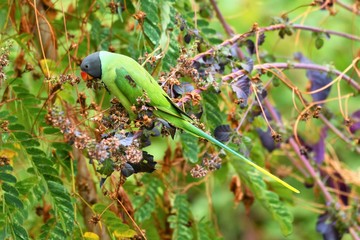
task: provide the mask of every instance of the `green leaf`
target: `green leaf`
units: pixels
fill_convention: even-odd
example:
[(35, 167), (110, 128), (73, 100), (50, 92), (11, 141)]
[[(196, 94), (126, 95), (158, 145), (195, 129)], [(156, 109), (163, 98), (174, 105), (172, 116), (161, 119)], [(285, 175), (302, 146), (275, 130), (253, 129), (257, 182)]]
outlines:
[(136, 209), (135, 213), (135, 217), (136, 221), (141, 222), (143, 222), (151, 217), (151, 214), (154, 212), (156, 204), (156, 199), (160, 194), (160, 190), (163, 186), (161, 181), (155, 177), (151, 177), (147, 175), (143, 175), (142, 181), (148, 183), (146, 189), (145, 187), (143, 195), (139, 195), (135, 197), (134, 201), (134, 205)]
[(13, 115), (11, 115), (7, 116), (4, 120), (6, 120), (10, 122), (11, 123), (15, 123), (18, 119), (18, 117)]
[(41, 181), (40, 184), (36, 185), (34, 185), (33, 189), (33, 193), (36, 198), (36, 199), (41, 200), (45, 193), (47, 193), (47, 188), (43, 184)]
[(126, 7), (126, 11), (128, 11), (130, 15), (134, 14), (135, 12), (135, 8), (131, 0), (124, 0), (124, 4)]
[(279, 78), (278, 77), (274, 77), (272, 81), (273, 86), (276, 87), (280, 86), (281, 82)]
[(13, 171), (13, 167), (10, 165), (2, 165), (4, 166), (0, 166), (0, 174), (2, 172), (9, 171)]
[(18, 197), (6, 192), (4, 194), (5, 203), (8, 205), (17, 209), (23, 209), (24, 207), (23, 203), (21, 201)]
[(197, 240), (219, 240), (224, 238), (222, 238), (217, 236), (217, 234), (214, 227), (210, 222), (206, 221), (203, 220), (205, 219), (203, 219), (198, 222), (195, 223), (194, 226)]
[[(160, 41), (161, 33), (159, 26), (160, 24), (160, 20), (158, 12), (159, 10), (159, 4), (157, 1), (149, 0), (144, 0), (142, 1), (141, 2), (141, 9), (146, 15), (145, 19), (142, 25), (143, 32), (146, 37), (151, 43), (151, 44), (155, 46), (158, 45), (159, 41)], [(163, 23), (164, 25), (168, 22), (165, 18)], [(165, 31), (165, 29), (162, 30)]]
[[(27, 111), (33, 116), (38, 116), (38, 119), (44, 119), (45, 117), (46, 112), (45, 111), (41, 109), (39, 111), (39, 108), (33, 107), (33, 105), (29, 106), (26, 106)], [(47, 125), (45, 121), (42, 121), (38, 122), (40, 126), (47, 126)]]
[[(54, 164), (50, 159), (44, 156), (35, 155), (37, 156), (33, 156), (32, 159), (36, 167), (37, 166), (44, 165), (53, 166)], [(47, 172), (42, 172), (43, 174)]]
[[(24, 147), (40, 146), (40, 144), (33, 136), (28, 133), (24, 131), (16, 131), (12, 133), (18, 141), (19, 140)], [(19, 125), (16, 125), (16, 127), (19, 127)]]
[(1, 140), (4, 144), (5, 143), (9, 140), (10, 136), (10, 134), (8, 133), (2, 133), (1, 136)]
[(59, 198), (59, 199), (63, 198), (67, 200), (68, 201), (70, 201), (70, 198), (68, 193), (64, 186), (60, 184), (57, 182), (48, 181), (47, 183), (50, 191), (54, 196), (55, 197)]
[(15, 179), (17, 178), (12, 175), (4, 172), (0, 172), (0, 180), (10, 183), (16, 183), (17, 180)]
[(323, 47), (324, 43), (324, 42), (323, 38), (319, 37), (318, 36), (315, 40), (315, 45), (316, 49), (321, 49)]
[(62, 184), (62, 180), (57, 176), (59, 174), (53, 175), (45, 173), (43, 173), (43, 176), (46, 181), (50, 181), (55, 182), (59, 184)]
[(165, 50), (167, 45), (168, 39), (167, 32), (167, 28), (170, 23), (170, 9), (171, 5), (169, 2), (165, 1), (164, 1), (160, 4), (160, 8), (161, 26), (161, 35), (160, 39), (159, 44), (162, 50)]
[(47, 184), (51, 195), (55, 201), (56, 205), (55, 205), (57, 212), (61, 218), (62, 222), (64, 222), (66, 227), (65, 229), (67, 233), (71, 233), (74, 227), (74, 210), (69, 193), (61, 183), (50, 181), (48, 179)]
[(101, 166), (101, 168), (96, 171), (103, 175), (108, 176), (109, 176), (113, 173), (114, 169), (114, 163), (111, 159), (107, 158), (109, 159), (105, 159)]
[(147, 19), (150, 23), (157, 24), (161, 21), (160, 20), (158, 14), (158, 7), (159, 5), (157, 1), (149, 0), (142, 0), (141, 3), (141, 7), (142, 11), (146, 13), (146, 21)]
[(15, 235), (15, 239), (18, 240), (18, 239), (21, 240), (26, 240), (30, 239), (26, 230), (20, 225), (16, 223), (12, 223), (14, 224), (11, 224), (13, 231)]
[(70, 158), (70, 154), (68, 153), (72, 151), (72, 150), (71, 146), (69, 144), (61, 142), (56, 142), (52, 144), (52, 148), (53, 146), (56, 150), (56, 155), (57, 159), (61, 160), (62, 161), (69, 160)]
[(9, 193), (17, 197), (19, 196), (19, 191), (14, 187), (5, 182), (2, 183), (2, 188), (4, 191)]
[(39, 141), (38, 141), (34, 139), (28, 139), (30, 140), (23, 141), (21, 142), (22, 146), (26, 148), (27, 147), (31, 147), (40, 146), (40, 145)]
[(91, 40), (91, 42), (97, 49), (100, 44), (102, 48), (103, 49), (108, 49), (110, 44), (107, 40), (108, 39), (110, 35), (109, 32), (109, 28), (102, 26), (100, 20), (96, 18), (92, 21), (90, 38)]
[(93, 209), (97, 214), (101, 215), (101, 219), (109, 229), (114, 235), (115, 237), (120, 239), (125, 238), (130, 238), (134, 237), (137, 233), (133, 230), (126, 224), (122, 223), (122, 221), (119, 217), (115, 215), (115, 213), (109, 210), (105, 205), (101, 204), (95, 204), (94, 206), (93, 204)]
[(57, 177), (59, 175), (58, 171), (54, 168), (48, 165), (40, 164), (38, 164), (37, 167), (39, 172), (44, 173), (46, 173), (46, 175), (51, 175)]
[(202, 28), (201, 30), (203, 34), (208, 35), (215, 35), (217, 33), (216, 30), (215, 30), (211, 28)]
[(180, 136), (183, 149), (183, 152), (184, 156), (189, 162), (194, 163), (198, 162), (198, 155), (199, 151), (198, 144), (198, 138), (191, 134), (186, 132), (182, 132)]
[(143, 25), (144, 34), (145, 34), (148, 39), (149, 39), (152, 44), (156, 46), (158, 43), (160, 39), (160, 29), (156, 26), (151, 23), (152, 22), (146, 21), (145, 21)]
[(46, 134), (55, 134), (60, 132), (61, 131), (57, 128), (50, 127), (46, 127), (45, 129), (44, 127), (43, 133)]
[(13, 132), (13, 134), (19, 141), (23, 141), (32, 139), (33, 137), (33, 136), (26, 132), (20, 131), (16, 132)]
[[(202, 27), (201, 28), (209, 26), (209, 21), (208, 21), (204, 19), (198, 19), (197, 22), (198, 27)], [(192, 18), (194, 17), (193, 15)]]
[(9, 112), (5, 110), (6, 111), (0, 111), (0, 119), (4, 118), (9, 115)]
[[(6, 214), (1, 212), (0, 213), (0, 231), (1, 229), (2, 230), (5, 224), (5, 222), (7, 218)], [(1, 233), (1, 230), (0, 232), (0, 238), (2, 236)]]
[(262, 117), (255, 117), (252, 123), (252, 127), (256, 128), (260, 128), (263, 131), (267, 131), (268, 126), (264, 118)]
[(173, 215), (168, 216), (168, 222), (170, 223), (170, 227), (174, 230), (172, 238), (175, 239), (189, 239), (189, 240), (193, 239), (193, 235), (192, 230), (189, 226), (190, 225), (191, 217), (190, 207), (185, 195), (176, 195), (174, 202), (174, 207), (173, 205), (172, 211)]
[(41, 103), (42, 102), (33, 95), (29, 93), (19, 93), (18, 95), (17, 93), (17, 98), (21, 99), (23, 104), (26, 105), (32, 105), (30, 106), (36, 105)]
[(19, 124), (15, 123), (17, 124), (10, 124), (8, 128), (10, 128), (8, 129), (14, 131), (25, 130), (25, 127), (23, 125)]
[(17, 182), (15, 186), (16, 186), (16, 188), (22, 195), (26, 195), (29, 191), (38, 184), (39, 184), (39, 178), (35, 176), (33, 177), (29, 177)]
[(221, 112), (219, 108), (218, 99), (218, 95), (211, 91), (209, 92), (204, 92), (202, 93), (203, 101), (203, 116), (202, 116), (205, 121), (206, 125), (212, 130), (213, 130), (218, 126), (222, 125), (223, 119), (223, 117)]
[[(32, 97), (33, 98), (27, 97), (29, 98), (22, 98), (22, 103), (27, 106), (31, 106), (38, 105), (42, 102), (36, 98)], [(27, 108), (28, 111), (32, 109)], [(35, 113), (37, 113), (36, 110)]]
[[(8, 24), (7, 18), (3, 17), (4, 18), (0, 18), (0, 29), (5, 29), (6, 27), (5, 23), (6, 24)], [(10, 8), (6, 8), (4, 7), (0, 9), (0, 12), (1, 16), (8, 16), (8, 12), (10, 11)]]
[(44, 152), (40, 149), (39, 148), (29, 147), (30, 148), (26, 148), (26, 152), (31, 155), (37, 155), (46, 156), (45, 152)]
[(62, 150), (67, 152), (72, 150), (71, 146), (69, 144), (62, 142), (55, 142), (51, 144), (53, 145), (52, 146), (58, 150), (56, 151)]
[(41, 233), (39, 237), (39, 239), (43, 240), (41, 239), (47, 240), (49, 239), (60, 240), (64, 239), (64, 236), (68, 236), (67, 235), (63, 229), (61, 223), (56, 220), (57, 219), (51, 218), (53, 219), (49, 219), (41, 228)]
[(18, 95), (22, 93), (29, 93), (29, 90), (28, 89), (18, 85), (14, 86), (12, 88), (17, 94)]
[(210, 38), (208, 38), (208, 40), (211, 44), (216, 45), (220, 44), (224, 41), (223, 40), (218, 38), (212, 37)]
[(163, 66), (162, 66), (164, 71), (168, 71), (177, 64), (177, 60), (179, 56), (179, 45), (177, 39), (177, 35), (173, 32), (171, 32), (170, 36), (170, 40), (168, 48), (162, 61)]

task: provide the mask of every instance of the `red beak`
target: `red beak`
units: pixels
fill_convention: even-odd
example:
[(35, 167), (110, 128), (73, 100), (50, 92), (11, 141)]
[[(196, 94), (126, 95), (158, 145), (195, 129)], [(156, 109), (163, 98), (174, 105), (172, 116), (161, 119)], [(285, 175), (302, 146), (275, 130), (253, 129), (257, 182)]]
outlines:
[(93, 77), (85, 72), (82, 71), (81, 74), (82, 79), (85, 81), (87, 81), (93, 79)]

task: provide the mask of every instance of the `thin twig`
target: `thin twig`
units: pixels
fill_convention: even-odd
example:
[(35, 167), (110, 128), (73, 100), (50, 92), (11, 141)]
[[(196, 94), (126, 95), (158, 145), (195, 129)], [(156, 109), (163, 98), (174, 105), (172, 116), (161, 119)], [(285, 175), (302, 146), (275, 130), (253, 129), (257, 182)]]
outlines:
[[(345, 136), (342, 132), (333, 125), (323, 114), (319, 114), (319, 119), (321, 119), (324, 124), (328, 127), (339, 137), (346, 143), (350, 145), (353, 145), (353, 141)], [(359, 147), (355, 147), (354, 150), (358, 153), (360, 153), (360, 149)]]
[[(267, 64), (255, 65), (253, 69), (269, 69), (273, 68), (282, 69), (288, 68), (295, 69), (306, 69), (317, 70), (327, 72), (331, 72), (338, 76), (339, 78), (343, 79), (349, 83), (353, 87), (360, 92), (360, 85), (354, 80), (342, 72), (332, 69), (331, 71), (329, 68), (319, 65), (314, 64), (298, 63), (291, 63), (293, 64), (285, 63), (265, 63)], [(326, 125), (338, 136), (342, 139), (348, 144), (352, 145), (352, 141), (348, 138), (320, 113), (319, 117), (324, 123)], [(244, 74), (242, 70), (233, 73), (225, 76), (221, 79), (224, 81), (227, 81), (234, 78)], [(356, 146), (355, 150), (360, 154), (360, 148)]]
[(289, 143), (291, 146), (295, 151), (299, 158), (302, 162), (310, 174), (316, 182), (319, 187), (323, 193), (327, 203), (331, 203), (333, 202), (333, 198), (329, 192), (324, 184), (319, 177), (317, 173), (310, 163), (308, 159), (302, 154), (301, 155), (300, 149), (296, 142), (293, 138), (289, 138)]
[[(315, 170), (314, 169), (311, 165), (308, 159), (302, 154), (301, 155), (300, 149), (294, 138), (290, 137), (289, 142), (290, 146), (294, 149), (299, 158), (311, 176), (316, 182), (320, 188), (323, 193), (326, 200), (329, 203), (333, 202), (333, 199), (331, 195), (328, 191), (326, 187), (319, 177)], [(271, 114), (273, 121), (274, 121), (279, 125), (281, 129), (285, 129), (285, 127), (281, 120), (276, 113), (275, 109), (274, 108), (270, 102), (266, 98), (264, 101), (270, 114)]]
[(138, 231), (139, 233), (143, 238), (144, 239), (146, 240), (147, 239), (143, 232), (132, 217), (125, 207), (121, 201), (118, 198), (116, 199), (117, 201), (121, 206), (133, 224)]

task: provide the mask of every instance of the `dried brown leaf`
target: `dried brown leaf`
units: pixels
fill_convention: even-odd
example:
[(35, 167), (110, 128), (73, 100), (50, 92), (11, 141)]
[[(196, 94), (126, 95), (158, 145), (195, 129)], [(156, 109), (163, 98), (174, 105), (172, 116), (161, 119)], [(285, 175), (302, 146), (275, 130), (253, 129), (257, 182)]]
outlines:
[(234, 201), (235, 205), (237, 205), (243, 200), (244, 194), (243, 190), (242, 189), (241, 182), (240, 178), (236, 175), (234, 175), (231, 180), (230, 183), (230, 190), (234, 195)]

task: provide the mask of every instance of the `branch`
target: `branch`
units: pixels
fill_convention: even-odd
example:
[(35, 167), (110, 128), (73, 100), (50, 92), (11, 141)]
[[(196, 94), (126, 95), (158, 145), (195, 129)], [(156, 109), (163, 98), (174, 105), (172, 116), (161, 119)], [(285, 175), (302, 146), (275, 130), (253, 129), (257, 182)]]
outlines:
[[(210, 2), (213, 7), (217, 17), (222, 25), (224, 29), (228, 36), (233, 36), (234, 34), (234, 32), (229, 25), (228, 25), (219, 9), (215, 1), (216, 0), (210, 0)], [(236, 50), (236, 52), (240, 60), (246, 59), (245, 58), (245, 57), (241, 50), (237, 47)]]
[(340, 6), (347, 10), (348, 10), (357, 15), (360, 15), (360, 8), (359, 8), (360, 6), (359, 5), (355, 3), (351, 6), (344, 3), (340, 1), (336, 0), (335, 3)]
[(230, 36), (234, 34), (234, 33), (230, 26), (228, 25), (220, 11), (215, 0), (210, 0), (210, 2), (212, 6), (213, 7), (217, 17), (219, 20), (224, 29), (227, 34), (228, 35)]
[(325, 33), (330, 35), (334, 35), (350, 39), (356, 41), (360, 41), (360, 37), (353, 35), (341, 32), (337, 32), (337, 31), (323, 29), (315, 27), (308, 26), (297, 24), (295, 24), (291, 26), (296, 29), (300, 29), (314, 32)]
[(355, 240), (360, 240), (359, 233), (360, 232), (358, 232), (352, 227), (350, 227), (349, 230), (350, 234), (353, 238)]
[(235, 44), (237, 42), (247, 38), (253, 35), (257, 32), (260, 32), (273, 31), (285, 28), (290, 26), (296, 29), (300, 29), (315, 32), (323, 33), (331, 35), (334, 35), (350, 39), (355, 41), (359, 41), (360, 43), (360, 37), (353, 35), (345, 33), (313, 27), (296, 24), (291, 25), (283, 24), (275, 24), (277, 25), (272, 25), (267, 27), (259, 28), (254, 28), (248, 32), (242, 34), (238, 34), (229, 39), (226, 40), (217, 46), (210, 49), (193, 57), (193, 61), (195, 61), (206, 55), (210, 55), (211, 54), (216, 50), (222, 47)]
[[(254, 65), (254, 69), (258, 70), (277, 69), (299, 69), (316, 70), (324, 72), (326, 72), (334, 74), (347, 82), (355, 89), (359, 92), (360, 92), (360, 85), (353, 79), (347, 75), (338, 70), (329, 68), (321, 65), (305, 63), (266, 63), (262, 64)], [(232, 73), (228, 75), (226, 75), (222, 77), (222, 81), (228, 81), (237, 77), (245, 75), (247, 73), (243, 70), (239, 70), (237, 71)]]

